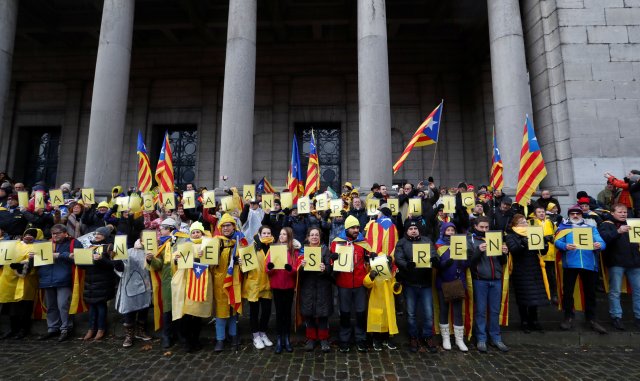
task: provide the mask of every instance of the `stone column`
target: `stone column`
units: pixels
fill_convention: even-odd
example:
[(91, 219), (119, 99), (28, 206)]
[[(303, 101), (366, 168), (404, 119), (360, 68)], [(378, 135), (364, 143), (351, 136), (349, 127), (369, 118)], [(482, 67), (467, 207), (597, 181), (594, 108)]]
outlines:
[(0, 137), (2, 137), (4, 132), (3, 130), (4, 112), (8, 99), (11, 82), (11, 71), (18, 11), (18, 0), (0, 0)]
[(518, 0), (488, 0), (488, 14), (494, 111), (495, 117), (495, 128), (502, 159), (504, 164), (504, 187), (506, 192), (511, 195), (515, 193), (523, 131), (526, 113), (531, 116), (532, 108), (528, 74), (527, 69), (521, 17)]
[(360, 180), (360, 187), (364, 190), (368, 190), (374, 182), (382, 183), (390, 185), (392, 180), (392, 171), (390, 109), (386, 13), (384, 0), (358, 0), (357, 5), (358, 81), (359, 119)]
[(221, 133), (219, 177), (225, 176), (229, 179), (225, 182), (218, 178), (218, 186), (240, 186), (251, 183), (252, 176), (254, 111), (257, 10), (257, 0), (230, 0), (229, 7), (227, 41), (224, 80)]
[(85, 171), (84, 178), (84, 186), (95, 188), (96, 193), (107, 194), (113, 186), (120, 183), (121, 175), (121, 164), (123, 139), (126, 119), (134, 14), (134, 1), (126, 0), (105, 0), (103, 11), (93, 90)]

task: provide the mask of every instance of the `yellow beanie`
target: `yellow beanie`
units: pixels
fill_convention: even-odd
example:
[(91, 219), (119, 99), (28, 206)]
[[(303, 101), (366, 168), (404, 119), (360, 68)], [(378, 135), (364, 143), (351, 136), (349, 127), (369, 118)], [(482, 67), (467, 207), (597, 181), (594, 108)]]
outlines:
[(546, 211), (551, 211), (555, 206), (556, 208), (556, 204), (552, 202), (549, 202), (546, 208)]
[(190, 233), (197, 230), (202, 232), (203, 234), (205, 231), (204, 227), (202, 223), (198, 221), (197, 221), (193, 223), (192, 224), (190, 227)]
[(235, 220), (230, 214), (226, 213), (225, 213), (219, 221), (218, 224), (218, 228), (221, 228), (222, 225), (228, 223), (230, 223), (234, 225), (235, 226), (236, 225), (236, 221)]
[(357, 218), (351, 215), (347, 217), (345, 221), (345, 229), (348, 229), (357, 226), (358, 226), (359, 228), (360, 224)]
[(98, 208), (104, 207), (109, 208), (109, 204), (107, 202), (103, 201), (98, 204)]

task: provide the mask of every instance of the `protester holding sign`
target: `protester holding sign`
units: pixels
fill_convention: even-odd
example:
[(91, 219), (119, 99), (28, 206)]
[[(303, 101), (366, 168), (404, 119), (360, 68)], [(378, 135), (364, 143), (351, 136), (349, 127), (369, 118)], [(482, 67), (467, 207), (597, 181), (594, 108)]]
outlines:
[(333, 313), (333, 283), (330, 250), (321, 243), (322, 234), (320, 228), (314, 227), (309, 230), (307, 237), (309, 244), (304, 247), (304, 256), (300, 256), (299, 277), (299, 292), (298, 303), (299, 311), (304, 320), (306, 328), (305, 332), (307, 341), (305, 347), (305, 351), (312, 351), (319, 340), (321, 349), (325, 353), (330, 351), (329, 336), (329, 318)]
[(269, 278), (266, 272), (266, 257), (270, 246), (274, 240), (271, 230), (268, 226), (263, 225), (258, 230), (256, 235), (253, 239), (253, 243), (257, 256), (258, 265), (256, 269), (249, 271), (245, 274), (242, 286), (242, 296), (249, 302), (250, 312), (250, 325), (253, 338), (253, 343), (256, 349), (262, 349), (266, 347), (271, 347), (273, 344), (266, 334), (271, 313), (272, 295)]
[(640, 247), (638, 240), (640, 233), (640, 226), (632, 222), (627, 220), (627, 207), (623, 204), (615, 204), (612, 208), (611, 216), (601, 224), (598, 230), (607, 247), (603, 255), (609, 281), (608, 287), (609, 311), (613, 326), (619, 330), (625, 330), (621, 320), (623, 311), (620, 302), (620, 295), (622, 288), (623, 280), (625, 276), (631, 286), (632, 295), (635, 326), (640, 328)]
[(530, 226), (541, 226), (543, 229), (544, 239), (548, 246), (546, 253), (542, 253), (542, 258), (545, 264), (546, 277), (549, 284), (549, 291), (552, 303), (556, 305), (558, 304), (555, 266), (556, 262), (556, 249), (553, 243), (556, 229), (554, 222), (547, 216), (546, 209), (538, 204), (534, 208), (534, 215), (530, 220)]
[(540, 236), (531, 236), (531, 240), (538, 240), (544, 242), (544, 250), (534, 250), (530, 248), (531, 243), (527, 235), (528, 224), (526, 218), (520, 214), (515, 214), (512, 219), (505, 238), (505, 242), (512, 256), (513, 265), (512, 276), (521, 322), (521, 328), (524, 333), (529, 333), (533, 330), (542, 331), (538, 318), (538, 307), (549, 305), (549, 286), (546, 276), (546, 270), (542, 256), (548, 250), (548, 243)]
[(273, 210), (268, 209), (264, 209), (264, 216), (261, 223), (263, 225), (270, 226), (273, 237), (279, 237), (280, 231), (282, 229), (284, 221), (286, 216), (281, 207), (281, 203), (280, 199), (275, 199), (273, 202)]
[(292, 322), (291, 315), (294, 293), (296, 285), (298, 258), (301, 247), (300, 243), (294, 239), (292, 229), (288, 227), (284, 227), (280, 232), (278, 244), (285, 246), (285, 254), (283, 269), (276, 267), (276, 260), (273, 244), (270, 248), (266, 260), (267, 264), (266, 267), (269, 278), (276, 311), (277, 341), (275, 347), (275, 353), (280, 354), (284, 348), (287, 352), (293, 352), (293, 348), (290, 340), (290, 333)]
[[(340, 329), (339, 340), (340, 352), (348, 352), (352, 334), (351, 321), (351, 313), (355, 312), (356, 317), (355, 332), (356, 345), (359, 352), (366, 352), (366, 308), (367, 292), (363, 285), (363, 281), (368, 272), (366, 257), (371, 249), (360, 232), (360, 223), (356, 217), (350, 215), (346, 218), (343, 232), (331, 242), (332, 263), (338, 292), (340, 315)], [(341, 260), (340, 256), (350, 256), (351, 271), (336, 272), (336, 265)], [(339, 247), (346, 247), (351, 250), (339, 255)]]
[[(64, 225), (54, 225), (51, 229), (53, 243), (54, 247), (53, 255), (54, 263), (49, 265), (41, 266), (37, 268), (40, 288), (45, 290), (45, 299), (47, 310), (47, 317), (48, 330), (47, 334), (39, 337), (40, 340), (46, 340), (58, 336), (58, 342), (68, 340), (70, 332), (73, 328), (73, 320), (69, 313), (73, 289), (72, 276), (73, 254), (74, 247), (82, 248), (82, 244), (67, 235), (66, 228)], [(33, 251), (29, 253), (30, 258), (34, 258), (35, 254)], [(38, 234), (33, 233), (35, 237)]]
[(468, 266), (468, 260), (454, 260), (451, 256), (450, 246), (451, 244), (451, 238), (456, 232), (456, 228), (454, 224), (450, 222), (445, 222), (441, 224), (440, 236), (436, 244), (438, 258), (433, 265), (436, 269), (436, 286), (438, 293), (439, 315), (439, 326), (442, 339), (442, 345), (445, 350), (451, 350), (449, 317), (452, 312), (455, 341), (456, 345), (460, 351), (467, 353), (468, 349), (464, 342), (463, 308), (464, 294), (460, 293), (457, 297), (453, 295), (446, 295), (442, 288), (451, 290), (446, 293), (453, 293), (456, 287), (464, 292), (467, 286), (466, 281), (466, 270)]
[(115, 301), (115, 307), (118, 312), (123, 315), (124, 321), (125, 338), (122, 345), (126, 348), (132, 346), (135, 338), (145, 341), (151, 340), (151, 337), (146, 334), (146, 330), (148, 311), (152, 298), (152, 288), (150, 274), (148, 269), (145, 265), (146, 255), (140, 240), (136, 240), (133, 248), (128, 249), (128, 258), (121, 260), (114, 260), (113, 262), (116, 273), (121, 279), (119, 280)]
[(87, 226), (86, 231), (89, 232), (94, 232), (97, 228), (106, 226), (106, 222), (104, 218), (109, 211), (110, 208), (108, 203), (103, 201), (98, 204), (96, 209), (96, 204), (92, 204), (90, 208), (83, 213), (81, 219), (82, 223)]
[[(487, 243), (485, 239), (485, 234), (489, 229), (489, 219), (485, 217), (479, 217), (473, 220), (473, 225), (468, 240), (468, 252), (472, 278), (475, 307), (474, 326), (474, 334), (477, 339), (477, 347), (480, 352), (487, 352), (487, 339), (491, 339), (491, 344), (503, 352), (510, 350), (502, 341), (500, 330), (500, 321), (501, 299), (503, 287), (503, 271), (509, 271), (503, 268), (507, 261), (508, 250), (507, 246), (503, 244), (503, 256), (496, 257), (487, 255)], [(489, 327), (487, 327), (487, 312), (489, 316)]]
[(3, 256), (13, 256), (10, 263), (5, 263), (3, 269), (0, 273), (0, 302), (9, 313), (10, 321), (10, 331), (2, 335), (0, 339), (22, 339), (30, 333), (32, 312), (34, 300), (38, 291), (38, 278), (32, 262), (29, 261), (30, 244), (38, 240), (43, 240), (43, 235), (41, 231), (36, 229), (27, 229), (24, 233), (21, 241), (10, 243)]
[(73, 238), (77, 238), (87, 233), (87, 227), (82, 221), (82, 217), (85, 212), (84, 203), (80, 200), (71, 202), (68, 206), (70, 212), (67, 218), (67, 231), (69, 235)]
[[(562, 274), (558, 274), (562, 280), (562, 305), (564, 312), (564, 319), (560, 326), (564, 330), (572, 329), (574, 316), (574, 289), (577, 278), (579, 275), (582, 282), (584, 294), (586, 320), (594, 331), (603, 334), (607, 333), (606, 329), (596, 321), (596, 284), (598, 280), (598, 267), (600, 251), (605, 249), (606, 245), (595, 226), (588, 225), (583, 218), (583, 211), (579, 205), (575, 205), (568, 209), (569, 218), (559, 226), (556, 234), (555, 247), (562, 252)], [(582, 242), (577, 235), (577, 229), (588, 229), (592, 232), (593, 240), (589, 242)], [(585, 243), (592, 245), (593, 250), (581, 249), (576, 245)]]
[[(402, 284), (406, 303), (407, 317), (411, 351), (416, 352), (423, 346), (433, 354), (438, 350), (433, 340), (432, 328), (433, 324), (432, 275), (432, 264), (437, 261), (435, 246), (429, 238), (420, 234), (419, 225), (415, 220), (409, 220), (405, 226), (406, 230), (405, 236), (396, 243), (395, 254), (396, 263), (399, 269), (398, 278)], [(414, 257), (414, 248), (418, 248), (418, 245), (425, 245), (423, 250), (418, 250), (418, 255)], [(423, 316), (422, 325), (418, 327), (417, 320), (418, 312)], [(428, 250), (425, 249), (428, 244)]]
[(127, 248), (133, 247), (137, 239), (144, 228), (144, 218), (141, 212), (134, 213), (127, 209), (122, 210), (120, 213), (116, 214), (112, 208), (105, 216), (105, 220), (116, 228), (116, 234), (121, 235), (127, 235)]
[(89, 307), (89, 328), (83, 339), (86, 341), (92, 339), (98, 341), (105, 337), (106, 330), (107, 308), (107, 301), (111, 300), (115, 295), (115, 286), (116, 276), (112, 259), (113, 249), (113, 244), (110, 238), (111, 234), (111, 229), (107, 227), (103, 227), (96, 230), (96, 234), (89, 247), (93, 252), (93, 265), (78, 265), (84, 272), (84, 286), (83, 297), (85, 302)]

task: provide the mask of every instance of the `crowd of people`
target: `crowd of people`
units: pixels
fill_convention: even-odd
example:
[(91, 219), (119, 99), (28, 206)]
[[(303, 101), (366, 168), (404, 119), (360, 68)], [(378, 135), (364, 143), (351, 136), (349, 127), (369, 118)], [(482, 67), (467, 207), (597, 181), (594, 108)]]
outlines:
[[(636, 327), (640, 328), (640, 247), (631, 240), (627, 217), (640, 216), (640, 171), (632, 171), (621, 180), (606, 172), (607, 185), (596, 199), (581, 191), (563, 219), (559, 201), (546, 189), (526, 206), (516, 204), (499, 189), (460, 183), (456, 188), (436, 187), (432, 178), (424, 182), (403, 184), (392, 197), (386, 185), (376, 184), (366, 193), (345, 182), (341, 195), (343, 207), (337, 214), (312, 207), (310, 213), (301, 213), (295, 203), (282, 208), (281, 195), (276, 195), (272, 208), (262, 209), (260, 194), (243, 199), (235, 188), (227, 191), (233, 199), (233, 207), (223, 211), (221, 205), (205, 208), (202, 196), (206, 190), (189, 183), (184, 189), (198, 194), (194, 207), (184, 208), (181, 191), (175, 192), (176, 208), (164, 208), (161, 200), (152, 211), (124, 206), (116, 200), (136, 193), (116, 185), (108, 199), (94, 204), (84, 203), (80, 191), (64, 183), (60, 188), (65, 202), (54, 206), (43, 183), (31, 187), (28, 205), (20, 205), (18, 193), (28, 191), (23, 184), (0, 179), (0, 246), (4, 258), (0, 278), (0, 304), (3, 315), (9, 315), (10, 328), (0, 339), (21, 339), (30, 334), (32, 321), (46, 315), (47, 333), (37, 339), (67, 341), (73, 333), (74, 315), (89, 311), (89, 327), (82, 339), (100, 341), (106, 336), (109, 305), (122, 315), (125, 335), (122, 346), (131, 348), (135, 340), (151, 341), (149, 315), (165, 349), (180, 342), (188, 353), (201, 349), (200, 333), (205, 319), (215, 319), (215, 352), (240, 346), (238, 319), (248, 314), (252, 345), (259, 351), (271, 346), (276, 354), (293, 351), (292, 328), (304, 326), (305, 350), (332, 351), (329, 322), (337, 308), (339, 319), (336, 341), (340, 352), (396, 349), (398, 330), (396, 306), (402, 304), (407, 321), (409, 347), (412, 352), (437, 352), (439, 344), (445, 350), (452, 350), (451, 333), (458, 351), (468, 352), (467, 342), (473, 335), (478, 352), (488, 352), (488, 344), (504, 352), (510, 350), (501, 337), (500, 326), (507, 322), (509, 289), (514, 292), (523, 332), (542, 331), (537, 308), (556, 304), (564, 312), (560, 327), (566, 331), (574, 326), (574, 311), (584, 309), (587, 324), (599, 334), (608, 331), (596, 318), (596, 288), (604, 278), (612, 327), (624, 331), (620, 294), (631, 286)], [(53, 263), (37, 265), (34, 243), (52, 242)], [(591, 250), (576, 244), (575, 228), (591, 229)], [(539, 225), (545, 234), (542, 247), (532, 248), (528, 228)], [(503, 244), (496, 251), (490, 248), (489, 233), (500, 232)], [(91, 263), (78, 263), (80, 249), (91, 249)], [(193, 265), (181, 266), (186, 246), (192, 248)], [(126, 235), (126, 255), (117, 252), (117, 238)], [(379, 200), (374, 214), (365, 207), (370, 200)], [(445, 205), (445, 196), (454, 196), (453, 212)], [(467, 205), (461, 196), (472, 192), (473, 202)], [(574, 290), (584, 296), (584, 306), (574, 298)], [(216, 255), (215, 265), (206, 257), (210, 249)], [(36, 193), (42, 194), (44, 205), (36, 205)], [(463, 241), (466, 248), (462, 256), (457, 248)], [(416, 198), (420, 209), (409, 208)], [(275, 310), (275, 323), (271, 325), (273, 305)]]

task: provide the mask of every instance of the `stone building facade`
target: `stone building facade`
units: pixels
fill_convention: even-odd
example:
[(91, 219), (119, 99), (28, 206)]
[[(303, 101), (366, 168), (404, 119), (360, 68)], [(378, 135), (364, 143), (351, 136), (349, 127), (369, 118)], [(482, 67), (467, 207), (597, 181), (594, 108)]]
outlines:
[[(373, 182), (416, 182), (433, 175), (438, 183), (453, 185), (462, 180), (476, 184), (488, 182), (492, 132), (495, 127), (505, 166), (506, 188), (514, 188), (525, 113), (531, 114), (549, 173), (543, 184), (562, 195), (573, 195), (578, 189), (596, 193), (602, 188), (604, 170), (620, 175), (640, 166), (640, 6), (639, 0), (397, 0), (135, 0), (74, 1), (0, 0), (0, 103), (0, 168), (26, 183), (44, 179), (54, 186), (66, 181), (104, 191), (115, 184), (136, 185), (136, 135), (142, 130), (154, 168), (163, 134), (171, 131), (180, 182), (192, 180), (202, 186), (241, 185), (267, 176), (276, 187), (284, 185), (290, 159), (292, 134), (297, 133), (303, 152), (311, 129), (320, 137), (326, 168), (324, 185), (351, 181), (367, 189)], [(423, 119), (443, 98), (445, 103), (439, 145), (414, 150), (398, 174), (392, 176), (391, 167)]]

